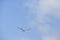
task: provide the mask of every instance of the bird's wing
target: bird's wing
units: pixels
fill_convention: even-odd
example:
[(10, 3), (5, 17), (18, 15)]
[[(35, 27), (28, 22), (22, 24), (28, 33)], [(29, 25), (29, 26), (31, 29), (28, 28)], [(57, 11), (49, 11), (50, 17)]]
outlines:
[(25, 30), (22, 28), (18, 27), (18, 29), (22, 30), (23, 32), (31, 30), (32, 29), (25, 29)]
[(22, 28), (18, 27), (18, 29), (23, 30)]

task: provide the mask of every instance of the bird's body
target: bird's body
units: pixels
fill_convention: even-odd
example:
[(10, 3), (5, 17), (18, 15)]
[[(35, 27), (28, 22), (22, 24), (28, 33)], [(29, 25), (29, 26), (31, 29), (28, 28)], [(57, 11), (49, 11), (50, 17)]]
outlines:
[(18, 27), (18, 29), (19, 29), (24, 32), (29, 30), (31, 29), (26, 29)]

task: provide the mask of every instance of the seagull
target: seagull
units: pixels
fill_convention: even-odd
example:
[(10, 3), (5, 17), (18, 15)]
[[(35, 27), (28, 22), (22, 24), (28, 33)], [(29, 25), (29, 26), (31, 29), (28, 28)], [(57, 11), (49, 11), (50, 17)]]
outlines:
[(27, 31), (32, 30), (30, 29), (26, 29), (19, 27), (17, 28), (24, 32)]

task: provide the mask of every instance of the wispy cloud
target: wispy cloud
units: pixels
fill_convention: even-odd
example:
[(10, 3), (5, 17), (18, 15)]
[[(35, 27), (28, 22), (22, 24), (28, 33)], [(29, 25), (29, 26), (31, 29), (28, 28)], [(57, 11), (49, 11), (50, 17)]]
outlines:
[(44, 40), (60, 40), (59, 36), (60, 37), (59, 33), (58, 35), (56, 34), (52, 34), (54, 35), (50, 35), (44, 36), (41, 38)]
[[(44, 16), (47, 13), (47, 11), (50, 11), (50, 12), (54, 10), (55, 11), (55, 13), (52, 13), (52, 15), (58, 16), (60, 14), (60, 1), (59, 0), (32, 0), (26, 3), (25, 6), (27, 6), (33, 10), (33, 12), (36, 12), (37, 13), (37, 17), (39, 15), (41, 17), (42, 14)], [(57, 13), (58, 12), (58, 13)], [(51, 13), (50, 14), (51, 14)]]
[[(53, 18), (58, 18), (57, 20), (59, 20), (60, 19), (60, 1), (59, 0), (35, 0), (35, 1), (34, 0), (33, 1), (31, 0), (32, 2), (28, 2), (26, 4), (27, 7), (29, 7), (31, 9), (34, 15), (36, 15), (36, 16), (34, 20), (32, 20), (29, 23), (30, 26), (34, 26), (39, 29), (38, 29), (39, 31), (47, 34), (47, 36), (43, 35), (42, 40), (60, 40), (59, 38), (60, 36), (59, 36), (60, 34), (59, 35), (52, 35), (56, 33), (56, 31), (54, 32), (54, 30), (56, 30), (55, 27), (53, 27), (53, 25), (51, 25), (53, 20), (55, 19), (52, 20), (51, 15)], [(56, 21), (56, 22), (58, 22)], [(50, 16), (50, 17), (49, 17)], [(54, 22), (55, 23), (55, 22)], [(58, 23), (57, 23), (58, 24)], [(56, 27), (57, 28), (57, 27)], [(53, 30), (54, 29), (54, 30)]]

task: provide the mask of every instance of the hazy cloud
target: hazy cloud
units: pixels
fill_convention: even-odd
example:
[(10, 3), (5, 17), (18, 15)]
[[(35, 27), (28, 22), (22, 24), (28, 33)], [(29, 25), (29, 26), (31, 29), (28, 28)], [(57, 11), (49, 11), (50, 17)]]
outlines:
[[(51, 19), (51, 15), (53, 18), (57, 18), (60, 19), (60, 1), (59, 0), (36, 0), (34, 1), (34, 0), (28, 1), (25, 6), (30, 8), (31, 11), (31, 9), (33, 14), (36, 15), (35, 19), (33, 19), (33, 20), (29, 21), (29, 24), (30, 26), (35, 26), (39, 31), (47, 34), (47, 36), (44, 35), (42, 36), (42, 40), (60, 40), (59, 38), (60, 36), (59, 36), (60, 34), (59, 35), (52, 35), (57, 32), (54, 32), (54, 30), (56, 30), (55, 27), (54, 28), (52, 28), (53, 27), (53, 25), (51, 25), (52, 24), (52, 22), (54, 19), (53, 20)], [(58, 22), (56, 21), (56, 22)], [(48, 16), (47, 15), (48, 15)], [(50, 17), (49, 17), (50, 16)], [(54, 29), (54, 30), (53, 30)], [(53, 31), (52, 30), (53, 30)]]

